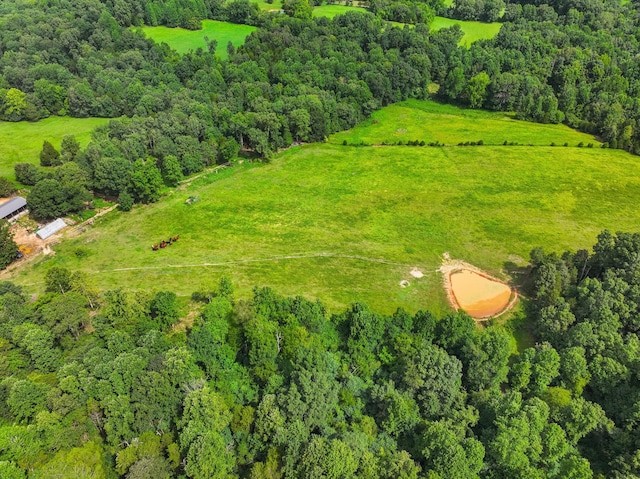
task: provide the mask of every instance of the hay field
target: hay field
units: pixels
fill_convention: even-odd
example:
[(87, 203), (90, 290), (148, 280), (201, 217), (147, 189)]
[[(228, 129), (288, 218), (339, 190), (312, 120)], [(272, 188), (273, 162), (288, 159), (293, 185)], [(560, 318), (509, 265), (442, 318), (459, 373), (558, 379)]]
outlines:
[(335, 16), (344, 14), (350, 11), (357, 11), (364, 12), (368, 11), (361, 7), (348, 6), (342, 5), (321, 5), (313, 8), (313, 17), (321, 17), (334, 18)]
[(435, 31), (455, 25), (459, 25), (464, 33), (464, 35), (459, 44), (463, 46), (470, 47), (471, 43), (481, 39), (490, 39), (496, 36), (501, 28), (502, 24), (498, 22), (488, 23), (473, 21), (467, 21), (445, 18), (447, 17), (436, 16), (430, 26), (431, 30)]
[(165, 42), (179, 53), (185, 53), (190, 50), (194, 50), (200, 47), (205, 49), (206, 45), (205, 36), (210, 40), (217, 40), (216, 54), (223, 59), (227, 58), (227, 46), (230, 41), (236, 47), (244, 43), (245, 38), (254, 31), (256, 27), (212, 20), (202, 20), (202, 29), (194, 31), (181, 28), (170, 28), (162, 26), (153, 27), (149, 26), (140, 27), (145, 35), (150, 38), (159, 43)]
[[(439, 314), (449, 309), (438, 270), (444, 251), (503, 279), (502, 269), (512, 263), (524, 265), (531, 249), (538, 246), (557, 251), (589, 247), (603, 228), (634, 231), (640, 221), (640, 165), (634, 156), (615, 150), (540, 146), (526, 147), (483, 146), (479, 147), (344, 147), (336, 141), (337, 134), (326, 144), (311, 144), (283, 151), (268, 164), (244, 164), (194, 180), (190, 186), (174, 191), (156, 204), (136, 207), (132, 212), (110, 214), (85, 233), (54, 248), (57, 253), (30, 266), (11, 278), (34, 291), (41, 290), (44, 271), (53, 265), (88, 271), (102, 288), (169, 289), (185, 296), (198, 289), (212, 287), (223, 273), (232, 278), (241, 297), (248, 296), (253, 285), (270, 285), (283, 294), (320, 298), (333, 310), (360, 299), (379, 311), (390, 312), (400, 305), (411, 311), (425, 307)], [(151, 251), (151, 244), (179, 233), (180, 241), (160, 252)], [(473, 116), (460, 115), (451, 132), (482, 123)], [(558, 133), (541, 127), (537, 133), (541, 142), (557, 138)], [(184, 201), (195, 194), (200, 200), (189, 207)], [(415, 279), (410, 273), (415, 266), (425, 274)], [(448, 124), (450, 113), (443, 114), (440, 128)], [(409, 280), (409, 287), (400, 287), (401, 280)]]
[(105, 124), (110, 120), (99, 118), (50, 117), (36, 122), (6, 122), (0, 121), (0, 176), (14, 180), (14, 164), (23, 162), (39, 164), (39, 156), (44, 140), (50, 141), (59, 150), (62, 138), (66, 135), (74, 135), (83, 147), (87, 145), (91, 137), (91, 132), (97, 127)]
[(372, 114), (371, 118), (349, 130), (335, 134), (329, 139), (331, 143), (340, 144), (345, 140), (349, 143), (358, 143), (363, 142), (369, 144), (404, 142), (422, 139), (428, 143), (437, 141), (449, 145), (456, 145), (460, 142), (483, 140), (485, 145), (502, 145), (504, 141), (520, 143), (522, 145), (549, 146), (552, 142), (559, 146), (567, 142), (571, 146), (575, 146), (582, 142), (585, 146), (591, 142), (596, 148), (602, 144), (590, 135), (572, 129), (564, 125), (541, 124), (517, 120), (511, 115), (503, 113), (468, 109), (432, 101), (408, 100), (391, 105)]

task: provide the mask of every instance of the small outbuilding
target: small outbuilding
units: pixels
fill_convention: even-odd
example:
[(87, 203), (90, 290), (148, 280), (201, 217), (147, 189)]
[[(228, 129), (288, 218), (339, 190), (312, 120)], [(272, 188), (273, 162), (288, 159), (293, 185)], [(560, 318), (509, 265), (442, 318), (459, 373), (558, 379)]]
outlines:
[(11, 199), (0, 205), (0, 219), (9, 220), (16, 217), (21, 213), (27, 210), (27, 202), (25, 198), (17, 196)]
[(43, 240), (47, 238), (61, 230), (67, 226), (65, 222), (60, 218), (59, 218), (52, 222), (48, 224), (41, 229), (36, 232), (36, 234), (39, 238)]

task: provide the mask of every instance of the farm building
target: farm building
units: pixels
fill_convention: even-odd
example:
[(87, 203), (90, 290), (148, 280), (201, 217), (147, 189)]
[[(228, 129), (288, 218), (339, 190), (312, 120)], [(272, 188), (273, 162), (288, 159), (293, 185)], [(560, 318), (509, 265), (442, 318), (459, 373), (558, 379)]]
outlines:
[(36, 232), (36, 235), (41, 239), (45, 239), (56, 233), (68, 225), (60, 218), (59, 218), (52, 222), (48, 224), (41, 229)]
[(27, 210), (27, 203), (25, 198), (21, 197), (15, 197), (0, 205), (0, 218), (2, 219), (9, 220), (15, 217), (21, 213)]

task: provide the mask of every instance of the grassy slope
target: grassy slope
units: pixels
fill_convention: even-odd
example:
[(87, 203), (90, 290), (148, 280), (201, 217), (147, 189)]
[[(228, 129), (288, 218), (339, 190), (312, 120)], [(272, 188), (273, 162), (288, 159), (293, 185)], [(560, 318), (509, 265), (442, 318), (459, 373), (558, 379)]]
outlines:
[(482, 39), (490, 39), (496, 36), (501, 28), (502, 24), (497, 22), (491, 23), (487, 23), (472, 21), (465, 21), (436, 16), (432, 23), (430, 24), (430, 28), (435, 31), (455, 25), (459, 25), (465, 34), (458, 44), (467, 46), (476, 41)]
[[(138, 207), (130, 213), (109, 216), (91, 230), (56, 247), (56, 255), (29, 267), (13, 278), (37, 290), (47, 267), (58, 265), (90, 271), (103, 288), (171, 289), (185, 296), (198, 288), (211, 287), (223, 273), (231, 276), (241, 296), (248, 295), (252, 285), (270, 285), (283, 294), (299, 294), (322, 298), (332, 309), (361, 299), (379, 311), (391, 312), (398, 304), (412, 311), (425, 307), (439, 313), (447, 309), (437, 268), (444, 251), (498, 275), (507, 262), (523, 263), (532, 247), (541, 246), (558, 251), (589, 247), (602, 229), (635, 230), (640, 219), (640, 165), (635, 157), (620, 151), (580, 148), (524, 147), (345, 147), (335, 144), (311, 144), (281, 152), (269, 165), (243, 165), (194, 181), (190, 187), (175, 192), (158, 204)], [(319, 253), (359, 256), (387, 260), (391, 264), (336, 257), (276, 258)], [(465, 129), (464, 125), (478, 125), (482, 122), (467, 115), (454, 124), (446, 115), (439, 123), (440, 128)], [(163, 251), (151, 252), (151, 244), (176, 233), (182, 236), (178, 243)], [(542, 126), (538, 134), (546, 142), (557, 135)], [(426, 276), (418, 280), (409, 275), (412, 266), (420, 267)], [(199, 195), (199, 202), (189, 207), (183, 203), (189, 195)], [(398, 285), (403, 278), (412, 282), (405, 290)]]
[(572, 129), (564, 125), (545, 125), (516, 120), (503, 113), (466, 109), (430, 101), (429, 102), (410, 100), (392, 105), (374, 113), (371, 118), (352, 129), (332, 136), (330, 142), (340, 144), (345, 140), (349, 143), (359, 143), (378, 144), (382, 142), (393, 143), (398, 141), (423, 140), (428, 143), (437, 141), (449, 145), (454, 145), (460, 142), (482, 140), (487, 145), (502, 145), (504, 141), (538, 145), (550, 145), (551, 141), (561, 146), (566, 142), (575, 147), (579, 142), (592, 143), (596, 146), (602, 145), (590, 136)]
[(89, 142), (91, 133), (96, 127), (107, 123), (109, 119), (93, 118), (82, 119), (66, 117), (51, 117), (37, 122), (0, 122), (0, 175), (14, 180), (14, 170), (13, 166), (17, 163), (24, 162), (39, 164), (39, 155), (44, 140), (50, 141), (55, 147), (59, 149), (62, 137), (69, 134), (75, 135), (83, 147)]
[(212, 20), (203, 20), (202, 25), (203, 29), (195, 31), (187, 30), (182, 28), (154, 27), (146, 26), (142, 28), (143, 32), (150, 38), (160, 43), (165, 42), (180, 53), (185, 53), (190, 50), (195, 49), (199, 47), (206, 48), (206, 43), (203, 37), (207, 37), (211, 40), (217, 40), (217, 44), (216, 53), (223, 59), (227, 57), (227, 45), (230, 40), (236, 46), (241, 45), (244, 41), (246, 37), (254, 31), (256, 27)]

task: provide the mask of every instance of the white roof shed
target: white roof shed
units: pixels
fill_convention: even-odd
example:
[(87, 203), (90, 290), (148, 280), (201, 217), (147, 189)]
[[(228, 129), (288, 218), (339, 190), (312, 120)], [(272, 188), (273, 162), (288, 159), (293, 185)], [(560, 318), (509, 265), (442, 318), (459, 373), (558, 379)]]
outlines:
[(37, 231), (36, 235), (41, 239), (45, 239), (56, 233), (67, 226), (63, 219), (59, 218), (52, 222), (48, 224), (41, 229)]

